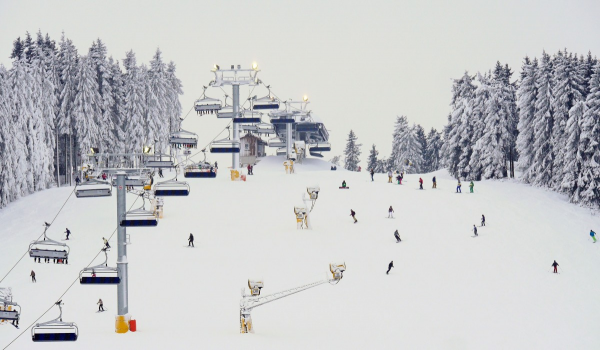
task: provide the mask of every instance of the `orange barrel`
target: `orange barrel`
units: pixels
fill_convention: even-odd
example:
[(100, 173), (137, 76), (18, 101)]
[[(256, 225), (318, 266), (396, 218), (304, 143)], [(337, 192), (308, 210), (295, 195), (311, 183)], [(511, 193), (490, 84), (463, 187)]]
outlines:
[(129, 321), (129, 328), (131, 332), (135, 332), (137, 328), (136, 325), (136, 321), (137, 320), (133, 319)]

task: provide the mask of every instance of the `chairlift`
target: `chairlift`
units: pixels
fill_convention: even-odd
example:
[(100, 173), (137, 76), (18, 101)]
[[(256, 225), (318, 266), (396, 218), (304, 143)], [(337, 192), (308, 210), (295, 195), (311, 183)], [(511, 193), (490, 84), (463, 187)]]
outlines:
[(267, 140), (267, 145), (270, 147), (286, 147), (286, 142), (282, 140), (282, 139), (278, 137), (274, 137)]
[(32, 341), (37, 342), (71, 341), (76, 341), (78, 338), (78, 328), (75, 322), (62, 322), (62, 300), (61, 300), (54, 304), (58, 305), (60, 310), (60, 315), (55, 319), (42, 323), (38, 323), (32, 327)]
[(120, 224), (121, 227), (153, 227), (158, 225), (158, 221), (157, 217), (153, 211), (146, 210), (142, 207), (137, 209), (131, 210), (125, 213), (125, 216), (121, 219)]
[[(55, 260), (55, 262), (59, 260), (66, 264), (67, 262), (70, 249), (67, 244), (55, 241), (47, 237), (46, 232), (50, 225), (45, 222), (45, 227), (43, 235), (43, 240), (32, 241), (29, 246), (29, 255), (40, 263), (42, 258), (47, 262), (49, 262), (51, 258)], [(64, 248), (61, 251), (60, 248)]]
[(180, 130), (170, 135), (169, 143), (170, 143), (172, 147), (188, 149), (189, 148), (196, 148), (197, 146), (198, 137), (197, 134), (181, 129)]
[(266, 96), (258, 99), (253, 100), (252, 109), (255, 110), (268, 110), (279, 109), (280, 106), (279, 101), (269, 94), (269, 95)]
[(77, 198), (105, 197), (112, 195), (112, 187), (110, 182), (102, 180), (94, 179), (90, 179), (92, 180), (82, 182), (81, 184), (76, 187), (75, 193)]
[(12, 292), (11, 288), (0, 288), (0, 322), (9, 321), (17, 324), (20, 318), (21, 312), (21, 307), (17, 303), (12, 300)]
[(266, 123), (261, 123), (256, 125), (257, 131), (255, 131), (259, 134), (263, 134), (270, 135), (275, 133), (274, 125)]
[(105, 261), (98, 265), (91, 267), (87, 267), (82, 270), (79, 275), (80, 277), (80, 284), (119, 284), (121, 280), (117, 268), (109, 267), (107, 265), (107, 248), (102, 249), (105, 255)]
[(184, 178), (216, 178), (217, 173), (217, 169), (208, 163), (204, 162), (200, 162), (202, 163), (197, 163), (189, 165), (184, 168)]
[(204, 87), (204, 91), (200, 99), (196, 100), (195, 105), (195, 110), (199, 115), (212, 114), (220, 110), (221, 110), (221, 101), (217, 99), (211, 98), (206, 96), (205, 92), (207, 87)]
[(224, 140), (213, 141), (211, 144), (210, 152), (213, 153), (239, 153), (240, 151), (240, 146), (239, 141), (235, 141), (227, 139), (222, 139)]
[(188, 183), (180, 181), (173, 180), (169, 180), (158, 183), (154, 185), (154, 195), (158, 197), (171, 196), (188, 196), (190, 192), (190, 187)]
[(217, 118), (232, 118), (236, 117), (236, 115), (233, 110), (233, 107), (231, 106), (224, 106), (223, 109), (217, 112)]
[(174, 159), (173, 156), (164, 154), (156, 154), (152, 155), (145, 155), (145, 159), (144, 166), (148, 168), (170, 168), (175, 167)]

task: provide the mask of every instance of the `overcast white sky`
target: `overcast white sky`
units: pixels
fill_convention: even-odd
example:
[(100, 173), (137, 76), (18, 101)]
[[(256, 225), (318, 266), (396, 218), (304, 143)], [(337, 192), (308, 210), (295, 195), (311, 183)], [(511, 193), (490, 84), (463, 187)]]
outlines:
[[(391, 151), (391, 133), (396, 115), (406, 115), (410, 121), (441, 130), (449, 111), (451, 79), (460, 77), (466, 69), (471, 73), (491, 69), (497, 60), (510, 64), (517, 78), (523, 56), (539, 56), (544, 49), (552, 53), (564, 48), (575, 53), (600, 55), (600, 1), (510, 0), (498, 1), (464, 0), (442, 1), (328, 1), (324, 0), (286, 1), (149, 1), (102, 1), (0, 0), (0, 63), (9, 67), (13, 40), (29, 31), (33, 34), (40, 30), (59, 42), (62, 31), (73, 41), (81, 53), (86, 53), (93, 40), (101, 38), (115, 58), (122, 59), (127, 51), (133, 48), (139, 62), (148, 62), (158, 46), (166, 59), (175, 61), (185, 93), (181, 100), (186, 113), (213, 76), (209, 71), (215, 62), (223, 66), (238, 64), (248, 67), (256, 60), (261, 70), (259, 76), (279, 97), (299, 99), (305, 93), (311, 98), (310, 109), (323, 120), (330, 131), (333, 150), (326, 158), (342, 152), (349, 129), (354, 129), (363, 145), (363, 166), (371, 144), (375, 143), (384, 157)], [(184, 127), (199, 134), (202, 142), (209, 142), (227, 123), (212, 116), (197, 117), (193, 112), (186, 120)], [(210, 97), (222, 97), (221, 90), (209, 89)], [(266, 91), (256, 91), (252, 94), (266, 95)]]

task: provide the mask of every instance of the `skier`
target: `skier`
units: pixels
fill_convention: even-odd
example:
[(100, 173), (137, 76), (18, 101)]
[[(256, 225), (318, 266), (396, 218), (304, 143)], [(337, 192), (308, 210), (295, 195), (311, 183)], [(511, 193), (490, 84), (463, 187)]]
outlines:
[(485, 226), (485, 217), (482, 213), (481, 224), (481, 226)]
[(100, 300), (97, 303), (98, 306), (99, 304), (98, 311), (98, 312), (103, 311), (105, 311), (103, 307), (103, 303), (102, 299), (98, 299)]
[(397, 243), (401, 242), (401, 239), (398, 231), (397, 229), (394, 233), (394, 237), (396, 238), (397, 242)]
[(459, 179), (458, 178), (458, 182), (456, 190), (457, 193), (462, 193), (461, 188), (461, 183)]
[(470, 189), (470, 193), (473, 193), (474, 184), (472, 180), (469, 185)]
[(473, 225), (473, 229), (475, 237), (477, 237), (478, 236), (477, 229), (475, 225)]
[(79, 180), (81, 179), (77, 176), (75, 180), (76, 182), (76, 186), (80, 185), (81, 180)]
[(71, 232), (67, 227), (65, 232), (66, 234), (66, 240), (69, 240), (69, 236), (71, 233)]
[(388, 218), (391, 218), (389, 217), (393, 218), (393, 215), (394, 211), (392, 207), (393, 206), (390, 206), (388, 212)]
[(102, 238), (105, 245), (105, 249), (109, 249), (110, 247), (109, 242), (108, 244), (108, 240), (103, 237), (104, 238)]
[(392, 268), (394, 267), (393, 262), (394, 261), (391, 261), (388, 266), (388, 270), (387, 270), (386, 274), (390, 274), (389, 273), (391, 269)]
[(399, 184), (402, 185), (403, 175), (404, 175), (402, 171), (399, 176)]
[(433, 184), (432, 188), (435, 188), (433, 189), (437, 188), (436, 177), (434, 176), (432, 180)]
[(190, 233), (190, 235), (188, 239), (189, 243), (188, 244), (188, 246), (192, 245), (190, 246), (194, 247), (194, 237), (192, 233)]
[(214, 167), (217, 169), (218, 169), (218, 164), (216, 160), (215, 163)]
[(163, 178), (163, 175), (162, 168), (159, 168), (158, 173), (159, 177), (162, 178)]
[(351, 208), (351, 212), (350, 217), (351, 215), (354, 220), (354, 223), (357, 223), (357, 219), (355, 217), (355, 213)]
[(593, 230), (590, 230), (590, 235), (594, 241), (593, 243), (596, 243), (595, 233), (596, 234)]
[(374, 169), (372, 169), (371, 168), (370, 173), (372, 179), (372, 183), (374, 180)]
[(360, 165), (358, 168), (358, 172), (361, 172), (362, 169)]
[(555, 259), (553, 263), (551, 266), (554, 267), (554, 273), (558, 273), (557, 270), (557, 268), (559, 265), (556, 261)]
[(420, 189), (423, 190), (423, 182), (422, 178), (419, 178)]
[(391, 170), (389, 171), (388, 172), (388, 183), (392, 183), (392, 174)]
[(252, 169), (250, 164), (249, 163), (247, 167), (248, 175), (251, 175), (252, 173)]
[(400, 175), (397, 175), (396, 179), (398, 184), (401, 185), (401, 181), (402, 179)]
[(36, 277), (35, 277), (36, 275), (34, 271), (32, 270), (30, 274), (30, 275), (32, 279), (32, 283), (36, 283), (37, 281), (36, 282)]
[(102, 178), (105, 182), (107, 178), (107, 174), (106, 173), (102, 173)]

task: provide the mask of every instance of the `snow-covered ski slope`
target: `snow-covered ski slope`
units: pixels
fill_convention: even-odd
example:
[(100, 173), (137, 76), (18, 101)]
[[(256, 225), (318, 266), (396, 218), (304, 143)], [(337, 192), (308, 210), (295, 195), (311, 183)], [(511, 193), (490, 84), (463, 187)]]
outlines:
[[(192, 190), (190, 197), (165, 199), (164, 217), (156, 228), (129, 228), (132, 244), (128, 246), (130, 282), (129, 309), (139, 328), (135, 333), (115, 334), (116, 286), (83, 286), (76, 282), (63, 297), (64, 320), (78, 323), (80, 339), (72, 344), (33, 344), (27, 327), (46, 311), (77, 278), (80, 270), (91, 262), (102, 246), (102, 237), (109, 237), (116, 228), (116, 197), (78, 199), (73, 195), (48, 232), (50, 237), (63, 239), (66, 226), (72, 231), (70, 265), (36, 264), (27, 255), (0, 285), (13, 288), (14, 299), (22, 306), (21, 330), (8, 325), (0, 326), (0, 348), (25, 331), (8, 349), (110, 349), (243, 349), (600, 349), (600, 335), (596, 326), (600, 318), (600, 243), (592, 244), (588, 230), (598, 227), (598, 218), (589, 211), (568, 203), (562, 195), (510, 181), (478, 181), (472, 195), (463, 181), (463, 194), (455, 194), (455, 181), (444, 171), (437, 171), (438, 189), (431, 189), (431, 174), (423, 175), (425, 191), (418, 190), (418, 175), (407, 175), (403, 185), (388, 184), (385, 174), (376, 174), (374, 183), (367, 172), (330, 171), (329, 163), (310, 158), (291, 175), (285, 175), (282, 158), (269, 157), (258, 164), (247, 182), (231, 182), (223, 163), (217, 179), (190, 179)], [(62, 188), (40, 192), (17, 201), (0, 211), (0, 274), (4, 275), (42, 232), (42, 222), (51, 221), (72, 189)], [(329, 262), (344, 262), (348, 265), (342, 281), (336, 286), (326, 284), (259, 307), (252, 312), (256, 334), (239, 334), (239, 292), (249, 278), (263, 278), (265, 295), (325, 278)], [(312, 214), (314, 231), (297, 230), (292, 206), (299, 204), (307, 186), (317, 184), (322, 188)], [(479, 237), (473, 238), (472, 225), (478, 224), (482, 213), (487, 217), (487, 226), (479, 228)], [(38, 323), (57, 317), (58, 309), (51, 309)], [(96, 301), (102, 297), (107, 312), (97, 313)], [(189, 232), (194, 234), (196, 248), (187, 248)], [(560, 265), (560, 274), (550, 273), (554, 258)], [(109, 252), (109, 265), (115, 266), (116, 248)], [(392, 234), (398, 228), (403, 242), (397, 244)], [(30, 283), (30, 270), (37, 272), (37, 284)], [(395, 209), (395, 219), (387, 219), (389, 205)], [(388, 276), (384, 273), (392, 259), (395, 266)], [(350, 209), (356, 210), (357, 224), (349, 217)], [(351, 190), (337, 189), (345, 179)], [(128, 195), (128, 207), (136, 198)], [(110, 243), (116, 247), (116, 233)]]

